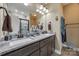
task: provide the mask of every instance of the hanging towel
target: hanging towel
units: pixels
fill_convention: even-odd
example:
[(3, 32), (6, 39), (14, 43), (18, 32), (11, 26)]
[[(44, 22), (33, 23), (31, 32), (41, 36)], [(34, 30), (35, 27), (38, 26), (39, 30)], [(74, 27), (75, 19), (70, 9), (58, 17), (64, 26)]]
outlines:
[(65, 25), (65, 21), (63, 20), (65, 20), (63, 16), (61, 18), (61, 31), (62, 43), (66, 42), (66, 32)]
[(11, 19), (6, 9), (7, 8), (1, 7), (0, 8), (0, 9), (4, 9), (7, 15), (5, 17), (2, 28), (2, 31), (12, 32), (11, 21)]
[(5, 31), (12, 32), (11, 21), (11, 19), (9, 15), (7, 15), (4, 20), (3, 24), (2, 31)]
[(51, 22), (49, 22), (48, 25), (48, 30), (52, 31), (51, 30)]

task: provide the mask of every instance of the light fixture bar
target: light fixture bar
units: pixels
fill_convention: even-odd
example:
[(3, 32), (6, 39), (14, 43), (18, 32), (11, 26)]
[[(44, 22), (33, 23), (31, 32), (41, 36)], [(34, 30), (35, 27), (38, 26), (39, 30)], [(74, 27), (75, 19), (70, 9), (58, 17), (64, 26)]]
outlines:
[(43, 15), (46, 13), (48, 13), (48, 9), (42, 5), (40, 5), (40, 8), (36, 9), (36, 13), (37, 12)]

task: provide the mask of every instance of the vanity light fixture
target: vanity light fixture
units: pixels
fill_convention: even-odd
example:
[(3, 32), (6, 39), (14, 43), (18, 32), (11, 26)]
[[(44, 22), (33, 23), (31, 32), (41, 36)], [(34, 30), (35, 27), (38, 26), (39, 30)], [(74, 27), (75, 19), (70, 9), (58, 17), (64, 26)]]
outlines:
[(39, 13), (42, 13), (40, 10)]
[(36, 8), (36, 12), (39, 12), (38, 8), (37, 10)]
[(36, 14), (33, 15), (36, 16)]
[(42, 11), (38, 9), (35, 11), (43, 15), (45, 13), (43, 12)]
[(38, 9), (42, 10), (43, 9), (43, 5), (40, 5), (40, 8)]
[(36, 9), (36, 13), (37, 12), (43, 15), (46, 13), (48, 13), (48, 9), (42, 5), (40, 5), (40, 8)]
[(43, 11), (46, 11), (46, 8), (44, 6)]

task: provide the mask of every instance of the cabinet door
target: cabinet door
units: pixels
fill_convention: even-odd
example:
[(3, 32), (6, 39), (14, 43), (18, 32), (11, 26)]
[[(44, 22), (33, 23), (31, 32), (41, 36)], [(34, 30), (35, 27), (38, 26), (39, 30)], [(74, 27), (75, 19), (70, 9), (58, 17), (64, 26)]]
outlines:
[(47, 52), (47, 53), (49, 57), (52, 53), (52, 49), (51, 42), (51, 36), (48, 40)]
[(39, 56), (39, 51), (40, 50), (36, 51), (29, 56)]
[(43, 46), (45, 47), (40, 48), (40, 56), (47, 56), (47, 45)]
[(55, 49), (55, 35), (51, 37), (51, 40), (52, 52), (53, 53)]
[(40, 48), (44, 46), (45, 45), (47, 45), (48, 41), (48, 39), (43, 39), (45, 40), (40, 41)]

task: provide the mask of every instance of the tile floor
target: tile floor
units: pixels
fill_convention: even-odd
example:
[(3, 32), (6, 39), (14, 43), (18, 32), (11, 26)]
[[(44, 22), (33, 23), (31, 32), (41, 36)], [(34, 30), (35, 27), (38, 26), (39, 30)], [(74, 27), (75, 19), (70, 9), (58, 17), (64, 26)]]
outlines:
[(63, 47), (62, 50), (61, 56), (78, 56), (79, 55), (79, 51), (75, 51), (72, 49), (65, 47)]
[(63, 47), (62, 50), (61, 55), (58, 55), (58, 54), (54, 52), (51, 56), (79, 56), (79, 51), (75, 51), (72, 49), (65, 47)]

